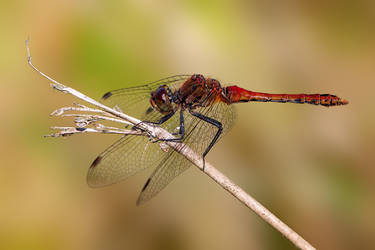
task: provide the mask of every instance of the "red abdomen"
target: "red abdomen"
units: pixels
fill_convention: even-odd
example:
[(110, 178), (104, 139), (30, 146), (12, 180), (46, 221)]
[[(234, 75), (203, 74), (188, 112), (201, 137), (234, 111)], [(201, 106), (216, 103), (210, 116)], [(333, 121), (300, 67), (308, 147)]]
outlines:
[(228, 101), (231, 103), (246, 102), (254, 101), (258, 102), (262, 102), (297, 103), (302, 104), (306, 103), (310, 104), (326, 106), (326, 107), (333, 106), (344, 105), (348, 104), (348, 101), (331, 94), (273, 94), (257, 92), (249, 91), (241, 88), (237, 86), (229, 86), (224, 88), (224, 92)]

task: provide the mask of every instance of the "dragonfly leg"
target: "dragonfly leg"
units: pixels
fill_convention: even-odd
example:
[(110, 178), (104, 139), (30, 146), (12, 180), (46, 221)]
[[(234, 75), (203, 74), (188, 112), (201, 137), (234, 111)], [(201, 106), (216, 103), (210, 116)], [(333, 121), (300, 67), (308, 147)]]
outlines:
[(158, 125), (162, 125), (163, 123), (167, 121), (173, 116), (175, 112), (173, 111), (169, 113), (161, 118), (158, 122), (147, 121), (143, 121), (141, 122), (152, 124)]
[(181, 142), (184, 138), (185, 134), (184, 121), (183, 111), (181, 108), (180, 113), (180, 120), (179, 133), (177, 133), (181, 136), (179, 138), (167, 139), (158, 139), (157, 142), (160, 141), (164, 141)]
[[(157, 122), (149, 121), (145, 120), (141, 122), (144, 123), (145, 123), (157, 125), (161, 125), (170, 119), (175, 113), (173, 110), (172, 112), (171, 112), (164, 116), (158, 121)], [(164, 141), (165, 140), (157, 139), (159, 140), (155, 140), (154, 142)]]
[(188, 111), (194, 116), (208, 123), (209, 123), (218, 128), (218, 130), (211, 142), (204, 152), (202, 156), (203, 160), (203, 172), (205, 168), (205, 157), (211, 149), (218, 139), (222, 132), (223, 128), (222, 123), (212, 118), (206, 116), (197, 112), (191, 111), (192, 110)]

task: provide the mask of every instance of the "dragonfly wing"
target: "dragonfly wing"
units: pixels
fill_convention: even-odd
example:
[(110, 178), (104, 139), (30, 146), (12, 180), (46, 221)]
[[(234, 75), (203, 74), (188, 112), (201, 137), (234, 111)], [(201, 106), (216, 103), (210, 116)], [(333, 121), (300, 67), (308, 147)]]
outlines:
[(178, 153), (174, 151), (169, 155), (160, 163), (146, 182), (143, 188), (137, 201), (137, 205), (140, 205), (144, 203), (149, 200), (156, 195), (163, 189), (176, 177), (187, 169), (192, 163)]
[(151, 142), (148, 137), (140, 135), (128, 135), (121, 138), (102, 153), (96, 158), (90, 167), (88, 172), (87, 179), (88, 185), (91, 187), (101, 187), (117, 183), (133, 175), (138, 172), (151, 166), (157, 166), (163, 158), (168, 153), (160, 147), (160, 144)]
[[(110, 185), (119, 182), (140, 171), (151, 166), (157, 166), (163, 158), (161, 155), (167, 154), (166, 150), (161, 148), (161, 145), (157, 143), (151, 143), (147, 137), (143, 136), (138, 136), (130, 135), (122, 138), (116, 142), (96, 158), (92, 164), (88, 172), (87, 179), (89, 186), (94, 187), (98, 187)], [(143, 120), (157, 122), (163, 115), (155, 110), (151, 109), (150, 100), (151, 92), (157, 89), (159, 85), (178, 86), (187, 79), (190, 75), (179, 75), (166, 78), (147, 84), (140, 86), (121, 89), (108, 92), (103, 96), (104, 103), (108, 106), (120, 108), (123, 112), (127, 114)]]
[[(187, 112), (186, 111), (185, 119), (185, 123), (186, 137), (184, 141), (187, 145), (199, 155), (203, 155), (203, 153), (207, 148), (215, 136), (218, 131), (218, 128), (211, 124), (202, 120), (201, 120)], [(228, 105), (222, 102), (220, 102), (209, 106), (196, 109), (194, 111), (220, 122), (222, 125), (223, 130), (220, 136), (216, 142), (218, 142), (232, 127), (234, 123), (236, 116), (235, 109), (233, 105)]]
[[(136, 118), (143, 120), (148, 116), (148, 111), (150, 111), (150, 102), (151, 92), (156, 90), (160, 85), (167, 85), (174, 89), (178, 88), (190, 75), (177, 75), (146, 84), (134, 87), (119, 89), (107, 92), (103, 97), (103, 103), (108, 106), (113, 107), (117, 106), (125, 113)], [(149, 122), (153, 120), (148, 119)]]
[[(164, 148), (158, 143), (152, 143), (146, 136), (131, 136), (130, 135), (122, 138), (97, 157), (89, 169), (87, 180), (89, 185), (93, 187), (98, 187), (113, 184), (123, 180), (139, 171), (152, 166), (157, 166), (152, 175), (146, 183), (139, 197), (137, 204), (141, 204), (150, 199), (163, 189), (169, 183), (177, 176), (188, 168), (192, 163), (183, 156), (172, 149)], [(173, 90), (177, 89), (190, 75), (181, 75), (162, 79), (152, 83), (137, 87), (121, 89), (106, 93), (103, 97), (106, 104), (119, 107), (123, 112), (146, 121), (158, 121), (163, 116), (158, 112), (151, 109), (149, 100), (151, 92), (155, 90), (161, 85), (167, 85)], [(201, 120), (184, 111), (185, 125), (185, 135), (183, 142), (198, 154), (202, 155), (204, 151), (210, 143), (217, 131), (216, 127)], [(205, 107), (198, 107), (195, 111), (217, 120), (223, 124), (223, 135), (228, 131), (233, 124), (234, 118), (233, 105), (229, 105), (222, 103), (218, 103)], [(175, 133), (179, 131), (180, 123), (178, 115), (175, 115), (170, 119), (161, 125), (171, 133)]]
[[(176, 151), (172, 151), (170, 155), (167, 155), (165, 159), (161, 161), (148, 180), (143, 188), (137, 201), (137, 205), (141, 205), (155, 196), (170, 183), (173, 179), (186, 170), (193, 164), (182, 155)], [(200, 120), (186, 112), (184, 113), (185, 123), (185, 136), (183, 143), (187, 145), (198, 154), (202, 155), (214, 137), (217, 131), (216, 127), (206, 122)], [(235, 117), (234, 107), (223, 103), (217, 103), (217, 104), (202, 108), (198, 111), (205, 115), (206, 115), (221, 122), (223, 126), (223, 135), (232, 127)], [(176, 120), (178, 116), (175, 116), (165, 124), (165, 128), (170, 132), (178, 124)]]

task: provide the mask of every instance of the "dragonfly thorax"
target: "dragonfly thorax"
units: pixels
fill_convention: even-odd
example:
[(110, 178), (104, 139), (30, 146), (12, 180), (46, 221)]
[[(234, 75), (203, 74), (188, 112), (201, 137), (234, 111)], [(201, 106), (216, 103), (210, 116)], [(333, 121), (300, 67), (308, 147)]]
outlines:
[(222, 91), (221, 85), (216, 79), (210, 78), (206, 78), (202, 75), (198, 74), (195, 74), (187, 80), (184, 83), (177, 91), (177, 97), (179, 102), (183, 108), (187, 108), (191, 110), (211, 105), (217, 101), (221, 100), (219, 96)]
[(173, 96), (172, 92), (169, 87), (165, 85), (160, 85), (155, 91), (151, 92), (151, 96), (150, 101), (152, 107), (159, 112), (163, 114), (167, 114), (172, 112), (176, 110), (177, 108), (176, 104), (173, 101)]

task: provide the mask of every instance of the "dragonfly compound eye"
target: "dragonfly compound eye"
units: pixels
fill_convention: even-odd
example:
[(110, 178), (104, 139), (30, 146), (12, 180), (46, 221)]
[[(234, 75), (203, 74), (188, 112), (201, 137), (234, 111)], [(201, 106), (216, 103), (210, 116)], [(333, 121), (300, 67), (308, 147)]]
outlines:
[(173, 109), (173, 105), (172, 105), (170, 96), (168, 94), (168, 90), (166, 86), (160, 86), (157, 90), (151, 93), (151, 95), (150, 102), (153, 108), (154, 108), (161, 113), (170, 113)]
[(191, 80), (196, 82), (199, 83), (204, 83), (205, 81), (205, 79), (203, 75), (199, 74), (195, 74), (191, 76)]

